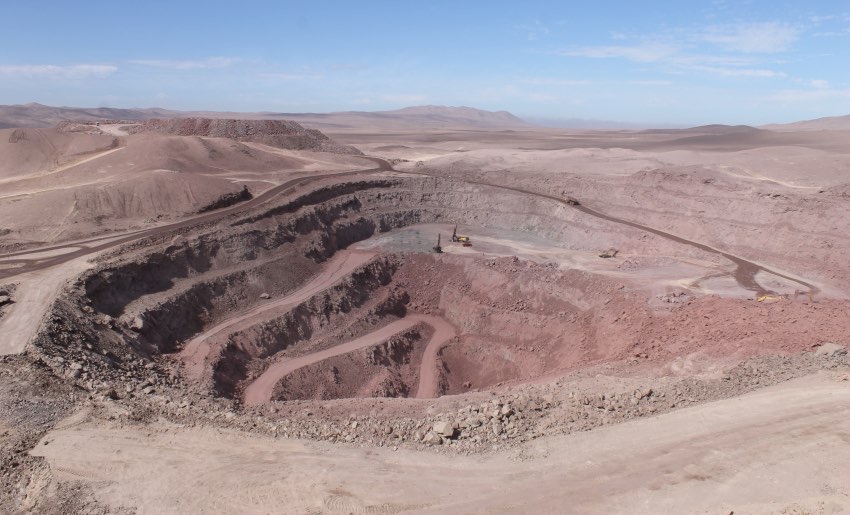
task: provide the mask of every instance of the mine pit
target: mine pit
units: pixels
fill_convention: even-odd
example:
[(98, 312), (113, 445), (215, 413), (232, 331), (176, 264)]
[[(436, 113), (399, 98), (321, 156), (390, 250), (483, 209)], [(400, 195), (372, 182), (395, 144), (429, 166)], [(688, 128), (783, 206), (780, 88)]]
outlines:
[[(703, 246), (588, 213), (589, 208), (574, 202), (453, 180), (407, 175), (384, 180), (362, 179), (321, 187), (235, 217), (220, 230), (191, 232), (128, 257), (105, 263), (86, 275), (81, 301), (93, 307), (93, 318), (102, 314), (118, 321), (114, 339), (127, 341), (132, 349), (174, 362), (185, 381), (206, 395), (230, 399), (251, 406), (273, 401), (383, 396), (429, 398), (522, 383), (554, 374), (640, 355), (648, 359), (666, 359), (674, 345), (657, 346), (668, 330), (667, 307), (658, 297), (673, 290), (692, 296), (684, 311), (714, 310), (713, 304), (737, 305), (746, 313), (756, 307), (750, 300), (767, 293), (786, 296), (803, 285), (776, 273), (760, 271), (758, 287), (740, 280), (741, 261)], [(697, 332), (749, 333), (747, 316), (699, 327)], [(775, 349), (789, 346), (794, 337), (773, 326), (762, 338)], [(600, 246), (619, 249), (607, 259), (598, 257)], [(701, 352), (723, 352), (725, 339)], [(683, 338), (676, 353), (690, 347), (695, 338)], [(804, 313), (809, 306), (791, 302), (788, 309)], [(432, 249), (439, 240), (441, 253)]]
[[(47, 478), (106, 499), (127, 485), (178, 500), (148, 511), (185, 511), (185, 475), (207, 492), (196, 510), (292, 511), (289, 504), (266, 504), (233, 464), (261, 483), (263, 499), (292, 499), (288, 484), (268, 480), (295, 463), (285, 481), (301, 480), (305, 462), (318, 474), (336, 473), (342, 488), (307, 479), (311, 497), (297, 508), (307, 513), (453, 509), (427, 501), (475, 482), (481, 466), (514, 483), (518, 463), (533, 477), (550, 464), (559, 489), (624, 470), (622, 481), (636, 485), (634, 462), (644, 463), (639, 476), (658, 476), (657, 456), (684, 460), (671, 484), (711, 485), (720, 468), (701, 467), (705, 442), (730, 445), (767, 439), (782, 446), (804, 426), (832, 441), (846, 419), (848, 303), (846, 184), (822, 174), (793, 178), (794, 168), (776, 161), (776, 148), (747, 147), (710, 128), (695, 141), (691, 131), (555, 135), (541, 142), (539, 132), (437, 131), (419, 135), (340, 132), (341, 141), (290, 122), (190, 118), (97, 125), (72, 123), (3, 136), (0, 141), (24, 166), (5, 165), (0, 217), (0, 388), (16, 400), (0, 404), (0, 433), (17, 439), (0, 458), (2, 487), (37, 497)], [(408, 495), (370, 497), (370, 486), (390, 480), (412, 478), (434, 491), (407, 505)], [(804, 135), (790, 152), (797, 159), (820, 159), (830, 150)], [(675, 430), (649, 461), (640, 453), (674, 422), (696, 435), (683, 440)], [(707, 142), (707, 151), (682, 151), (681, 140)], [(562, 475), (565, 456), (589, 467)], [(605, 435), (628, 433), (615, 449)], [(469, 473), (444, 475), (460, 462)], [(757, 144), (773, 137), (754, 129)], [(71, 504), (43, 512), (76, 511)]]

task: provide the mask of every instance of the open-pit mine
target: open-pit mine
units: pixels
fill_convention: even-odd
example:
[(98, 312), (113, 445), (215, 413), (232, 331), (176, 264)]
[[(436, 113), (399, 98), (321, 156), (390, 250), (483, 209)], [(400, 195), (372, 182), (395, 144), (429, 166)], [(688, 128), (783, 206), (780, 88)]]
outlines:
[(65, 122), (56, 127), (0, 129), (0, 512), (177, 513), (834, 513), (850, 509), (850, 263), (850, 138), (841, 130), (809, 131), (713, 126), (677, 130), (582, 132), (524, 126), (433, 128), (328, 125), (322, 132), (291, 121), (178, 118)]

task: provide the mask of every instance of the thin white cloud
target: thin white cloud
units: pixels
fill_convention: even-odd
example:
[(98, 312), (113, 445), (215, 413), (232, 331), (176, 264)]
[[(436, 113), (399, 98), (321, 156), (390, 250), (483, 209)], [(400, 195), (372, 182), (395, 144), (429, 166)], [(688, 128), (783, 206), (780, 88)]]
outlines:
[(561, 54), (575, 57), (596, 58), (606, 59), (611, 58), (619, 58), (641, 63), (651, 63), (666, 67), (672, 72), (692, 72), (707, 73), (729, 77), (749, 77), (780, 78), (787, 77), (784, 72), (757, 67), (757, 60), (748, 55), (720, 55), (687, 53), (683, 47), (672, 44), (657, 42), (644, 42), (629, 46), (606, 46), (584, 47), (561, 52)]
[(664, 80), (631, 80), (630, 84), (646, 86), (666, 86), (674, 84), (672, 81)]
[(522, 79), (520, 82), (525, 84), (538, 85), (572, 86), (577, 85), (584, 85), (593, 84), (593, 81), (585, 80), (562, 79), (546, 78), (529, 78), (527, 79)]
[(265, 72), (259, 74), (260, 77), (290, 82), (313, 80), (318, 80), (323, 78), (321, 75), (299, 74), (276, 72)]
[(733, 77), (737, 76), (742, 77), (783, 78), (788, 77), (785, 73), (767, 69), (739, 68), (693, 65), (688, 68), (697, 71), (715, 74), (728, 77)]
[(42, 65), (26, 64), (24, 65), (0, 65), (0, 75), (8, 77), (29, 78), (66, 79), (101, 78), (111, 75), (119, 69), (114, 65), (92, 64), (58, 65)]
[[(606, 80), (604, 81), (594, 80), (570, 79), (544, 78), (537, 77), (533, 78), (522, 79), (517, 82), (524, 84), (543, 86), (578, 86), (591, 85), (614, 84), (622, 84), (622, 81), (614, 81)], [(673, 84), (673, 82), (668, 80), (632, 80), (627, 82), (634, 85), (655, 86), (664, 86)]]
[(770, 96), (771, 99), (783, 103), (807, 103), (815, 101), (831, 100), (829, 101), (845, 100), (850, 101), (850, 89), (814, 88), (816, 89), (790, 89), (778, 91)]
[(787, 50), (798, 39), (801, 32), (798, 28), (786, 23), (772, 22), (761, 22), (759, 23), (743, 23), (731, 25), (713, 26), (706, 28), (697, 38), (703, 41), (715, 44), (729, 51), (747, 53), (777, 53)]
[(837, 15), (832, 14), (830, 15), (814, 15), (809, 17), (809, 21), (815, 24), (819, 24), (828, 21), (834, 20), (840, 17)]
[(584, 47), (560, 52), (564, 55), (576, 57), (597, 58), (623, 58), (638, 62), (658, 62), (676, 55), (678, 48), (673, 45), (662, 43), (650, 43), (652, 42), (629, 46), (596, 46)]
[(137, 60), (130, 61), (131, 64), (161, 68), (179, 70), (202, 69), (212, 69), (228, 67), (240, 61), (238, 58), (226, 57), (211, 57), (206, 59), (196, 60), (157, 60), (153, 59)]

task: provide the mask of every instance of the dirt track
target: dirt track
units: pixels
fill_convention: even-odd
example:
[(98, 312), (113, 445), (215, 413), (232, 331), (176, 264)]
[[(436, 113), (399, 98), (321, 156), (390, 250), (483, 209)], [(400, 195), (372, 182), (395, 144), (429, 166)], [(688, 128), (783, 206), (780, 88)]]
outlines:
[(196, 336), (186, 344), (180, 354), (181, 359), (186, 363), (186, 371), (189, 376), (197, 378), (203, 373), (205, 361), (210, 351), (210, 340), (219, 335), (224, 336), (264, 320), (284, 313), (289, 309), (332, 285), (372, 258), (375, 254), (366, 252), (360, 252), (340, 251), (326, 265), (324, 271), (312, 279), (299, 289), (283, 297), (258, 306), (246, 312), (230, 318)]
[(36, 333), (46, 313), (65, 281), (84, 271), (91, 266), (83, 256), (63, 263), (59, 266), (33, 271), (23, 278), (22, 282), (25, 286), (17, 291), (15, 295), (15, 303), (10, 306), (6, 314), (0, 320), (0, 356), (21, 353)]
[(631, 221), (611, 216), (579, 204), (572, 200), (514, 187), (482, 181), (464, 180), (469, 183), (512, 191), (526, 195), (530, 195), (555, 201), (571, 207), (594, 217), (635, 228), (683, 244), (711, 253), (719, 255), (733, 262), (737, 266), (733, 275), (736, 282), (742, 287), (759, 295), (776, 294), (771, 290), (765, 288), (756, 281), (755, 276), (760, 272), (771, 274), (794, 282), (806, 288), (806, 293), (813, 294), (819, 293), (819, 289), (813, 285), (804, 281), (770, 269), (756, 263), (704, 244), (644, 225)]
[(385, 171), (385, 166), (360, 171), (320, 174), (293, 179), (269, 189), (250, 200), (234, 206), (159, 227), (117, 235), (95, 238), (31, 250), (16, 252), (0, 256), (0, 280), (20, 281), (20, 285), (13, 305), (0, 321), (3, 336), (0, 342), (0, 355), (21, 353), (36, 331), (44, 313), (64, 281), (85, 269), (88, 257), (132, 241), (206, 223), (214, 222), (230, 215), (247, 210), (267, 202), (280, 194), (319, 179), (334, 178)]
[[(8, 279), (32, 271), (39, 270), (57, 265), (79, 257), (86, 256), (109, 249), (128, 242), (206, 223), (214, 222), (232, 214), (253, 208), (266, 202), (286, 191), (318, 179), (329, 178), (335, 178), (384, 171), (383, 167), (365, 170), (308, 176), (290, 180), (269, 189), (250, 200), (234, 206), (159, 227), (137, 231), (125, 234), (107, 243), (88, 246), (47, 259), (39, 260), (26, 260), (22, 267), (11, 269), (0, 269), (0, 280)], [(23, 260), (10, 259), (21, 252), (0, 256), (0, 267), (6, 262), (13, 262), (18, 263)], [(56, 250), (79, 245), (75, 243), (71, 245), (58, 245), (26, 252), (30, 253), (45, 250)], [(99, 238), (90, 241), (96, 242)]]
[(455, 336), (456, 332), (454, 328), (442, 318), (434, 317), (422, 317), (424, 321), (433, 327), (435, 331), (426, 348), (423, 355), (416, 398), (433, 398), (439, 395), (439, 380), (440, 374), (438, 368), (439, 364), (438, 355), (445, 343)]
[(835, 381), (830, 374), (824, 373), (738, 397), (584, 433), (541, 439), (522, 448), (482, 458), (437, 455), (426, 452), (370, 448), (364, 449), (288, 440), (203, 428), (148, 427), (139, 429), (80, 426), (51, 431), (31, 453), (46, 458), (60, 478), (86, 482), (100, 502), (113, 506), (132, 504), (142, 513), (220, 511), (254, 513), (269, 511), (351, 513), (533, 512), (538, 513), (716, 513), (817, 512), (818, 506), (850, 508), (850, 474), (845, 466), (850, 457), (850, 385)]
[(437, 354), (442, 345), (455, 335), (454, 329), (447, 323), (438, 317), (423, 315), (410, 315), (364, 336), (319, 352), (288, 360), (278, 361), (268, 368), (263, 374), (247, 387), (244, 393), (244, 403), (248, 406), (256, 405), (270, 400), (274, 387), (282, 378), (298, 369), (332, 357), (375, 345), (398, 333), (410, 328), (421, 322), (431, 325), (435, 330), (427, 345), (420, 370), (419, 383), (416, 398), (436, 398), (439, 375), (437, 368)]
[(118, 147), (98, 152), (94, 154), (83, 158), (57, 167), (44, 172), (30, 175), (18, 176), (4, 179), (0, 179), (0, 184), (19, 182), (35, 178), (41, 178), (59, 173), (74, 167), (90, 162), (121, 150), (125, 147)]

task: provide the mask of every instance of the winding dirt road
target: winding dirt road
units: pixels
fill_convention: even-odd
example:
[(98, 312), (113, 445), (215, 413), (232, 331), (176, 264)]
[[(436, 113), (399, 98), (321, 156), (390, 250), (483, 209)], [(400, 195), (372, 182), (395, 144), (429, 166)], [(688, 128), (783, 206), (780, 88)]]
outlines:
[(375, 173), (391, 170), (387, 162), (385, 166), (379, 163), (379, 167), (355, 171), (311, 175), (290, 180), (267, 190), (250, 200), (228, 208), (214, 211), (166, 225), (122, 234), (115, 234), (0, 255), (0, 282), (10, 280), (18, 283), (18, 287), (13, 296), (14, 303), (6, 309), (6, 313), (0, 320), (0, 355), (21, 353), (37, 331), (43, 317), (64, 282), (91, 266), (88, 262), (89, 257), (127, 243), (151, 236), (167, 234), (174, 231), (220, 220), (228, 216), (248, 210), (268, 202), (279, 195), (317, 180)]
[(850, 507), (850, 382), (838, 382), (826, 372), (737, 397), (687, 408), (661, 415), (565, 436), (545, 437), (518, 448), (483, 456), (443, 455), (428, 451), (332, 445), (211, 428), (168, 425), (104, 427), (103, 422), (50, 431), (30, 454), (44, 457), (60, 480), (85, 482), (98, 501), (114, 508), (132, 506), (141, 514), (173, 512), (290, 513), (671, 513), (822, 513), (825, 506), (835, 513)]
[(437, 356), (438, 350), (456, 334), (454, 328), (444, 320), (434, 316), (414, 314), (393, 322), (388, 325), (361, 337), (309, 355), (279, 361), (273, 364), (259, 377), (245, 389), (243, 401), (248, 407), (270, 401), (273, 391), (277, 383), (287, 375), (299, 369), (326, 359), (376, 345), (403, 331), (407, 330), (419, 323), (426, 323), (436, 331), (429, 340), (424, 353), (420, 369), (419, 382), (416, 398), (432, 398), (438, 395), (438, 383), (439, 377)]
[[(594, 217), (647, 232), (675, 242), (693, 247), (709, 253), (720, 255), (735, 264), (736, 268), (732, 275), (738, 284), (745, 289), (753, 292), (757, 295), (776, 294), (771, 290), (766, 289), (756, 281), (755, 276), (760, 272), (771, 274), (788, 280), (807, 288), (807, 293), (811, 295), (819, 293), (819, 288), (800, 279), (773, 270), (759, 264), (699, 242), (687, 239), (652, 227), (628, 220), (612, 216), (587, 207), (574, 200), (509, 186), (474, 180), (452, 177), (463, 182), (505, 190), (555, 201), (562, 204)], [(390, 163), (378, 158), (371, 157), (370, 159), (392, 169)], [(418, 172), (410, 171), (405, 173), (433, 177), (441, 176)]]
[[(103, 238), (96, 238), (89, 240), (0, 255), (0, 281), (26, 273), (58, 265), (76, 258), (104, 251), (119, 245), (147, 237), (168, 233), (177, 230), (217, 221), (232, 214), (248, 210), (265, 203), (282, 193), (317, 180), (328, 178), (336, 178), (387, 171), (383, 167), (363, 170), (313, 175), (290, 180), (267, 190), (250, 200), (231, 207), (214, 211), (166, 225), (127, 233), (120, 235), (112, 235), (116, 238), (106, 243), (96, 243)], [(13, 259), (18, 256), (50, 250), (60, 250), (68, 248), (69, 252), (42, 259)], [(4, 264), (15, 264), (16, 268), (3, 268)]]
[(283, 315), (297, 305), (329, 287), (350, 274), (357, 268), (363, 265), (375, 256), (373, 252), (341, 250), (336, 253), (326, 264), (321, 272), (295, 291), (282, 297), (257, 306), (243, 313), (239, 313), (202, 332), (191, 339), (179, 354), (186, 366), (185, 370), (188, 376), (196, 379), (201, 377), (205, 369), (204, 365), (209, 354), (214, 340), (240, 331), (257, 324)]

